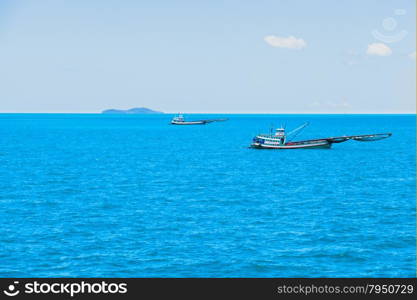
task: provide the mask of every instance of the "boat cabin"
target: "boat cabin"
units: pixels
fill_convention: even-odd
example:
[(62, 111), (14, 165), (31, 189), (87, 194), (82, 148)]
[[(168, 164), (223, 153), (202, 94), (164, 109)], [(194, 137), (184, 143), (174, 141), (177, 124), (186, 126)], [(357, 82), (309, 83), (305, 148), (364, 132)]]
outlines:
[(182, 114), (179, 114), (173, 118), (172, 121), (175, 122), (184, 122), (184, 118)]
[(285, 145), (286, 140), (285, 129), (282, 127), (276, 129), (275, 134), (261, 134), (255, 137), (253, 141), (256, 143), (270, 145)]
[(277, 128), (275, 134), (275, 136), (280, 137), (285, 137), (285, 129), (281, 127), (282, 128)]

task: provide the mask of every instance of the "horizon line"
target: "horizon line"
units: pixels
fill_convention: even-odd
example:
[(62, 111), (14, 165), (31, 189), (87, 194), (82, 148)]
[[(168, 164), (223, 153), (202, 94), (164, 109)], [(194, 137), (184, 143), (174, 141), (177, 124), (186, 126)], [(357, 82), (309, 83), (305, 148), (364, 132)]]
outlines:
[[(397, 115), (401, 115), (405, 114), (410, 115), (415, 115), (417, 112), (181, 112), (181, 114), (232, 114), (245, 114), (254, 115), (258, 114), (275, 115), (290, 115), (295, 114), (318, 115), (324, 114), (329, 115), (382, 115), (386, 114)], [(101, 112), (0, 112), (0, 114), (101, 114), (106, 114)], [(111, 115), (147, 115), (170, 114), (178, 114), (178, 112), (162, 112), (158, 113), (143, 113), (133, 114), (115, 113), (111, 113)]]

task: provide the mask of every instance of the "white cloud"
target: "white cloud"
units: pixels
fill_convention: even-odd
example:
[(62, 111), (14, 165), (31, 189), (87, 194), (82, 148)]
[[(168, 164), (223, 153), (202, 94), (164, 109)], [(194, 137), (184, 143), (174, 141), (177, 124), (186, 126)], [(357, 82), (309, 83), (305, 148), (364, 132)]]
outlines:
[(327, 102), (327, 104), (329, 107), (336, 108), (349, 108), (351, 106), (350, 103), (345, 100), (340, 101), (342, 102), (333, 102), (331, 101)]
[(305, 47), (306, 47), (306, 43), (303, 39), (299, 38), (295, 38), (294, 36), (284, 37), (280, 37), (272, 35), (269, 35), (264, 38), (265, 42), (269, 44), (270, 46), (280, 48), (301, 49)]
[(416, 51), (413, 52), (408, 55), (410, 59), (411, 58), (412, 60), (416, 60)]
[(388, 56), (392, 54), (392, 49), (383, 43), (373, 43), (368, 45), (367, 52), (368, 56), (369, 55)]

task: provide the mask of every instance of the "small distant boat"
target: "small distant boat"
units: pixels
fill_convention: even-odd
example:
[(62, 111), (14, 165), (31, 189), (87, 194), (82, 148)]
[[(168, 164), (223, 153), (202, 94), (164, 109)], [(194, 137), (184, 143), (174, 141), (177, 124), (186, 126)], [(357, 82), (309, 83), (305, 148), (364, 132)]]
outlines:
[(226, 121), (228, 119), (214, 119), (200, 120), (186, 121), (182, 114), (178, 114), (171, 120), (171, 124), (174, 125), (204, 125), (209, 123), (222, 121)]
[(292, 141), (288, 139), (292, 135), (293, 137), (309, 124), (306, 123), (287, 134), (286, 135), (284, 127), (277, 128), (275, 133), (257, 135), (253, 140), (250, 148), (263, 149), (326, 149), (331, 148), (332, 144), (344, 142), (350, 140), (354, 140), (364, 142), (381, 140), (389, 137), (393, 134), (391, 133), (371, 134), (363, 135), (343, 136), (299, 141)]

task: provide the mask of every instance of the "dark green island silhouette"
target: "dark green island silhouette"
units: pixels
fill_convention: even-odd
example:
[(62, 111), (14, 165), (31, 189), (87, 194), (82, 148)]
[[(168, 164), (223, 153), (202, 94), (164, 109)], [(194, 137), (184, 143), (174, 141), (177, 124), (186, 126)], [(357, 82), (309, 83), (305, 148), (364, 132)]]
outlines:
[(125, 110), (116, 109), (112, 109), (104, 110), (101, 112), (104, 114), (163, 114), (163, 112), (157, 111), (148, 108), (142, 107), (138, 107), (140, 108), (133, 108)]

